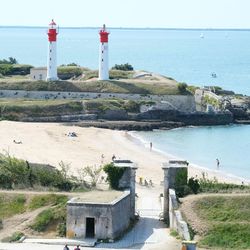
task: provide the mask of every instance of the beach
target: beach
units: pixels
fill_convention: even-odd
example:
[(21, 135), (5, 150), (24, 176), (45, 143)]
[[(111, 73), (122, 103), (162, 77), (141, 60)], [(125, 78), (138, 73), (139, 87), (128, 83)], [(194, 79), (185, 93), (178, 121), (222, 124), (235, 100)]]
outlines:
[[(162, 169), (163, 163), (168, 162), (171, 158), (154, 150), (154, 147), (150, 150), (150, 145), (144, 145), (131, 136), (131, 134), (125, 131), (119, 131), (106, 129), (92, 128), (84, 128), (55, 123), (29, 123), (5, 121), (0, 121), (0, 153), (5, 154), (7, 153), (20, 159), (26, 160), (33, 163), (38, 163), (49, 164), (58, 167), (61, 161), (70, 166), (70, 170), (72, 174), (77, 174), (77, 170), (86, 166), (97, 166), (111, 162), (113, 154), (118, 159), (125, 159), (130, 160), (136, 163), (138, 168), (137, 173), (137, 182), (140, 176), (153, 181), (154, 185), (159, 185), (163, 179), (163, 173)], [(188, 169), (189, 173), (189, 177), (201, 177), (204, 172), (207, 178), (211, 179), (215, 178), (223, 182), (228, 182), (241, 184), (241, 179), (231, 176), (227, 176), (220, 172), (210, 170), (197, 166), (189, 165)], [(77, 137), (71, 136), (74, 131)]]

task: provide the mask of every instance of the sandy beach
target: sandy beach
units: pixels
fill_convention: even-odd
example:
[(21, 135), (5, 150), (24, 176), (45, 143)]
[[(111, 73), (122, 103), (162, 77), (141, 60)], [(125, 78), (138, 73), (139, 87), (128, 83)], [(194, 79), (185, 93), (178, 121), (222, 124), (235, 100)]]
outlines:
[[(52, 123), (26, 123), (20, 122), (0, 121), (0, 153), (8, 153), (13, 156), (35, 163), (41, 163), (50, 164), (57, 167), (61, 161), (70, 165), (71, 173), (77, 173), (77, 169), (86, 166), (91, 166), (104, 164), (110, 162), (113, 154), (119, 159), (129, 159), (138, 164), (137, 179), (141, 175), (143, 178), (152, 179), (154, 184), (159, 184), (163, 179), (162, 163), (169, 161), (169, 157), (161, 154), (141, 144), (134, 139), (125, 131), (119, 131), (95, 128), (83, 128), (75, 126), (66, 126), (62, 124)], [(202, 172), (206, 172), (207, 178), (212, 178), (216, 177), (219, 181), (228, 182), (241, 183), (241, 180), (233, 177), (223, 175), (222, 173), (201, 168), (193, 166), (189, 166), (189, 176), (202, 176)], [(75, 132), (78, 137), (71, 137), (67, 135), (71, 132)], [(14, 140), (21, 143), (15, 143)], [(105, 157), (102, 159), (102, 153)]]

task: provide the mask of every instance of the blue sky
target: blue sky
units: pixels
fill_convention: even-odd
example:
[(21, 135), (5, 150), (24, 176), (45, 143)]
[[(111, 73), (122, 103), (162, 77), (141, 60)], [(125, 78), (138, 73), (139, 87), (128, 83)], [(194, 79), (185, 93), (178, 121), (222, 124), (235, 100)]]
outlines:
[(62, 26), (74, 26), (78, 27), (99, 26), (105, 23), (110, 27), (147, 27), (178, 28), (250, 28), (250, 0), (37, 0), (17, 0), (7, 1), (1, 0), (0, 26), (9, 25), (46, 26), (50, 19), (53, 18)]

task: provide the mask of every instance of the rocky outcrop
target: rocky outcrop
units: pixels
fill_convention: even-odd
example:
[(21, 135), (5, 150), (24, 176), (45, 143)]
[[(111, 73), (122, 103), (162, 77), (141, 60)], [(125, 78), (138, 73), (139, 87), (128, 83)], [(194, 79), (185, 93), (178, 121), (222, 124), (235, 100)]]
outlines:
[(174, 110), (150, 110), (150, 111), (142, 113), (137, 115), (137, 119), (140, 120), (144, 120), (151, 119), (165, 121), (181, 122), (185, 124), (186, 125), (199, 125), (197, 126), (204, 125), (224, 125), (229, 124), (233, 122), (233, 117), (232, 113), (228, 111), (211, 113), (199, 112), (185, 113)]

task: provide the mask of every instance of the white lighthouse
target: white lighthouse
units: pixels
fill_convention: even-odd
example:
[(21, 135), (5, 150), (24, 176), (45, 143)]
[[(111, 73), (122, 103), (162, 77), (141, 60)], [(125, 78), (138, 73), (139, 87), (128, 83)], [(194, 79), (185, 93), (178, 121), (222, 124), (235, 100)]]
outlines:
[(57, 71), (57, 54), (56, 50), (57, 34), (57, 26), (53, 19), (49, 25), (48, 33), (48, 49), (47, 68), (47, 81), (53, 81), (58, 80)]
[(108, 54), (108, 37), (109, 33), (106, 30), (105, 23), (99, 33), (100, 37), (100, 43), (99, 60), (99, 80), (109, 80), (109, 71)]

